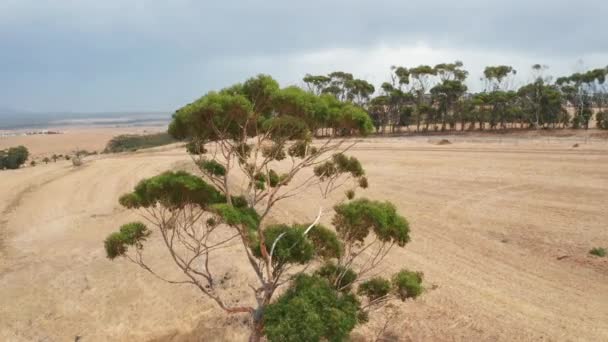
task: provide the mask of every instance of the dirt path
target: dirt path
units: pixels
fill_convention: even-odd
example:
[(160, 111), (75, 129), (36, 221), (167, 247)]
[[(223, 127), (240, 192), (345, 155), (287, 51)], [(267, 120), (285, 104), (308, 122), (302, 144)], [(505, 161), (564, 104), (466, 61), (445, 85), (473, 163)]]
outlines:
[[(538, 144), (514, 148), (491, 144), (455, 144), (439, 148), (420, 142), (383, 141), (362, 143), (352, 151), (366, 166), (371, 188), (359, 195), (393, 201), (412, 224), (412, 242), (403, 250), (395, 251), (385, 263), (386, 272), (406, 267), (424, 271), (428, 287), (437, 285), (419, 300), (400, 306), (390, 330), (404, 340), (482, 340), (486, 341), (537, 340), (608, 340), (608, 259), (591, 258), (586, 252), (593, 246), (608, 246), (608, 210), (608, 146), (598, 144), (572, 152), (567, 145), (544, 147)], [(0, 233), (3, 251), (0, 267), (0, 341), (66, 341), (82, 335), (82, 341), (145, 340), (174, 330), (191, 331), (202, 319), (201, 329), (220, 341), (244, 337), (243, 329), (211, 326), (224, 319), (214, 306), (191, 289), (174, 287), (160, 282), (124, 261), (110, 262), (103, 256), (102, 240), (122, 223), (138, 218), (118, 207), (117, 197), (134, 186), (139, 179), (188, 163), (189, 159), (180, 148), (160, 151), (101, 157), (76, 170), (66, 161), (1, 174), (0, 179)], [(308, 192), (278, 208), (279, 216), (307, 220), (318, 210), (301, 203), (316, 203), (314, 194)], [(164, 272), (173, 272), (161, 249), (150, 249), (150, 256)], [(355, 333), (369, 337), (381, 322), (375, 321)], [(238, 252), (227, 251), (223, 259), (243, 261)], [(246, 268), (237, 261), (230, 265), (237, 274)], [(235, 283), (247, 290), (246, 281), (237, 277)]]

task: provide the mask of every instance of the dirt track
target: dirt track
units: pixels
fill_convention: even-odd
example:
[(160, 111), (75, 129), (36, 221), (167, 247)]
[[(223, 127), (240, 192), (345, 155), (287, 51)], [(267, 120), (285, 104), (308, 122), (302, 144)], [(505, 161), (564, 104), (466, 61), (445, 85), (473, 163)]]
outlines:
[[(389, 330), (404, 340), (553, 340), (608, 341), (608, 260), (588, 256), (590, 247), (608, 246), (608, 145), (604, 140), (572, 150), (570, 141), (510, 143), (458, 143), (439, 147), (420, 140), (377, 139), (361, 143), (351, 152), (362, 160), (368, 174), (371, 188), (360, 195), (393, 201), (412, 224), (412, 242), (403, 250), (395, 250), (385, 264), (387, 272), (404, 267), (424, 271), (428, 290), (420, 300), (400, 305)], [(0, 173), (0, 341), (66, 341), (82, 335), (82, 341), (125, 340), (144, 340), (194, 328), (202, 320), (199, 330), (207, 339), (232, 339), (244, 337), (243, 327), (212, 327), (225, 317), (192, 289), (166, 285), (124, 261), (110, 262), (105, 258), (101, 241), (120, 224), (137, 217), (117, 206), (117, 197), (134, 186), (138, 180), (170, 168), (188, 166), (189, 157), (179, 148), (100, 157), (75, 170), (68, 161)], [(300, 204), (313, 202), (313, 194), (305, 194), (279, 208), (280, 215), (308, 220), (317, 210)], [(172, 269), (159, 248), (150, 254), (160, 268), (168, 272)], [(371, 337), (379, 321), (356, 331), (355, 335)], [(229, 265), (246, 292), (245, 279), (238, 278), (242, 263)], [(238, 251), (227, 251), (223, 259), (244, 261)]]

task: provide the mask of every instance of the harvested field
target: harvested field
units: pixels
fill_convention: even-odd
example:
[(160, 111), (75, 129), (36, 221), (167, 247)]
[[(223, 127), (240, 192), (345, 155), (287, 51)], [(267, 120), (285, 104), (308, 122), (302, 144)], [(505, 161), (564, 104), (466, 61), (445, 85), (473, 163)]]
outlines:
[[(425, 137), (367, 139), (350, 151), (364, 163), (371, 187), (357, 196), (391, 200), (410, 221), (413, 241), (403, 250), (394, 250), (383, 266), (388, 273), (404, 267), (423, 271), (428, 291), (418, 300), (394, 306), (387, 333), (404, 341), (419, 341), (608, 340), (608, 258), (591, 257), (587, 252), (594, 246), (608, 246), (608, 142), (604, 139), (541, 137), (523, 139), (504, 137), (447, 137), (451, 145), (431, 145)], [(172, 146), (133, 153), (90, 157), (81, 168), (73, 168), (69, 160), (0, 173), (0, 341), (70, 341), (81, 335), (83, 341), (195, 340), (240, 340), (248, 334), (239, 317), (228, 319), (208, 300), (192, 289), (163, 283), (125, 261), (107, 261), (102, 243), (108, 233), (137, 216), (120, 208), (116, 200), (142, 178), (173, 168), (191, 168), (191, 161), (182, 148)], [(284, 202), (276, 218), (311, 220), (318, 209), (312, 192)], [(237, 293), (248, 293), (245, 259), (238, 249), (228, 249), (216, 258), (235, 261), (224, 266)], [(146, 252), (161, 271), (177, 276), (162, 247), (152, 248)], [(384, 322), (381, 317), (356, 330), (353, 335), (364, 340), (373, 337)], [(322, 219), (328, 224), (330, 214)]]

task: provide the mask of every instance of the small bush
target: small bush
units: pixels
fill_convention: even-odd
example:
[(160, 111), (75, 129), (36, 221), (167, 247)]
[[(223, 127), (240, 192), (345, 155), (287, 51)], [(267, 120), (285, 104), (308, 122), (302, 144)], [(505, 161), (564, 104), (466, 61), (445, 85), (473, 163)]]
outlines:
[(437, 141), (437, 145), (448, 145), (452, 143), (449, 140), (445, 139), (441, 139), (438, 143)]
[(351, 189), (349, 190), (347, 190), (345, 194), (348, 200), (352, 200), (355, 196), (355, 191)]
[(16, 147), (12, 147), (6, 150), (0, 150), (0, 170), (5, 169), (17, 169), (26, 162), (29, 156), (29, 152), (26, 147), (22, 146), (18, 146)]
[(599, 247), (594, 247), (596, 248), (592, 248), (589, 252), (589, 254), (600, 257), (604, 257), (607, 255), (607, 251), (605, 248)]
[(380, 277), (376, 277), (371, 279), (360, 284), (358, 290), (358, 294), (368, 297), (370, 301), (372, 301), (384, 297), (388, 295), (391, 289), (391, 285), (390, 281)]
[(402, 300), (409, 298), (415, 298), (421, 294), (423, 290), (422, 284), (423, 274), (420, 272), (415, 272), (409, 271), (404, 269), (399, 272), (393, 276), (392, 282), (395, 289), (399, 298)]
[(158, 134), (142, 135), (120, 135), (113, 138), (109, 141), (104, 150), (104, 153), (113, 153), (130, 151), (134, 151), (140, 149), (166, 145), (177, 142), (177, 141), (167, 133), (156, 133)]

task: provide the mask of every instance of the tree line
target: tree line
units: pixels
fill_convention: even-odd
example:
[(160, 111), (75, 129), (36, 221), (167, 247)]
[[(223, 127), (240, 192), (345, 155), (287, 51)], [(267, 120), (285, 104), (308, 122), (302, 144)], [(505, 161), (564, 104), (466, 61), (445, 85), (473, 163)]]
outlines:
[[(608, 86), (605, 82), (608, 74), (608, 66), (553, 79), (547, 72), (548, 66), (536, 64), (531, 67), (532, 81), (516, 89), (512, 85), (517, 72), (513, 67), (505, 65), (489, 66), (485, 68), (481, 80), (484, 86), (482, 92), (470, 93), (466, 84), (469, 73), (460, 61), (452, 63), (442, 63), (434, 66), (422, 65), (411, 68), (396, 66), (390, 67), (390, 80), (381, 84), (379, 89), (365, 80), (355, 78), (352, 74), (340, 71), (324, 75), (306, 75), (303, 80), (307, 92), (320, 96), (328, 95), (339, 101), (351, 103), (365, 110), (371, 118), (377, 133), (396, 133), (404, 130), (417, 132), (467, 130), (536, 129), (545, 128), (588, 128), (595, 117), (597, 128), (608, 129)], [(321, 130), (320, 136), (333, 131)]]

